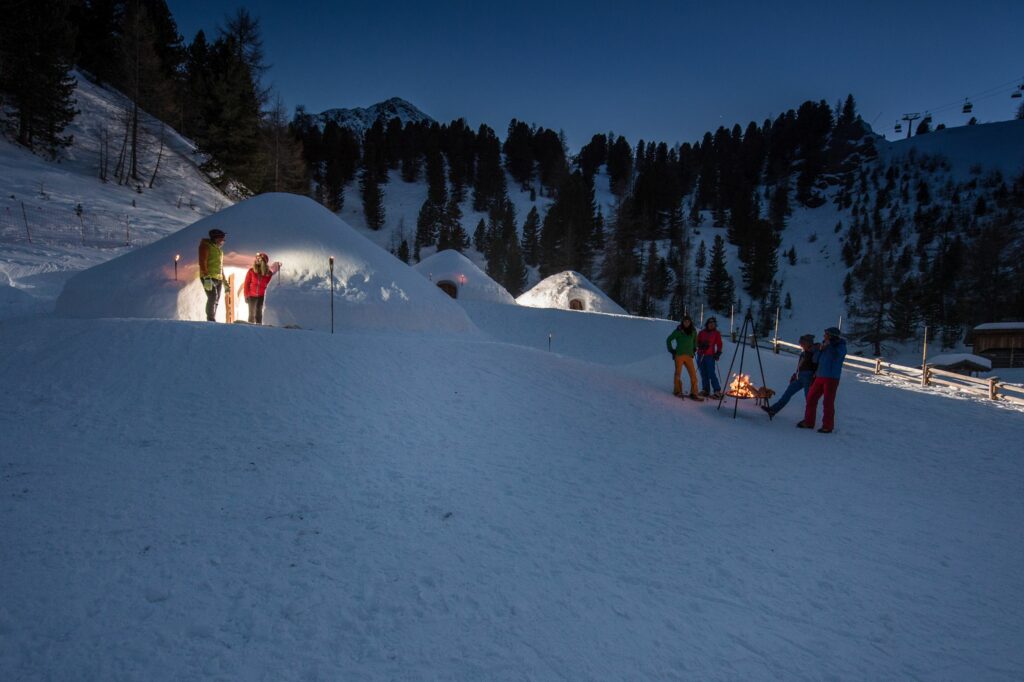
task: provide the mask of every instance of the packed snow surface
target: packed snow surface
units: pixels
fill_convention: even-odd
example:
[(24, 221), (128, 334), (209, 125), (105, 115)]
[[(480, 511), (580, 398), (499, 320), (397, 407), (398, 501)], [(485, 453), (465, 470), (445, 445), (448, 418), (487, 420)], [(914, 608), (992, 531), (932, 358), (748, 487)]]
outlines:
[(573, 271), (567, 271), (548, 276), (516, 299), (517, 303), (524, 306), (547, 308), (571, 309), (574, 301), (582, 307), (576, 309), (585, 311), (626, 315), (626, 311), (617, 304), (599, 288), (580, 273)]
[[(308, 198), (289, 194), (263, 194), (235, 205), (160, 240), (71, 277), (57, 302), (56, 313), (71, 317), (135, 317), (193, 320), (205, 320), (206, 297), (198, 278), (197, 256), (199, 243), (214, 227), (228, 233), (224, 248), (226, 273), (235, 275), (234, 297), (243, 320), (248, 310), (239, 291), (257, 252), (268, 253), (270, 260), (282, 262), (281, 270), (267, 289), (265, 321), (273, 325), (295, 325), (309, 329), (330, 329), (332, 293), (329, 259), (334, 256), (334, 312), (336, 328), (420, 329), (466, 331), (474, 328), (461, 308), (442, 292), (389, 253), (370, 242), (322, 206)], [(174, 257), (181, 255), (175, 280)]]
[(470, 300), (509, 304), (515, 304), (515, 300), (507, 290), (491, 278), (464, 255), (454, 250), (443, 250), (424, 259), (413, 267), (435, 285), (445, 281), (456, 287), (458, 301)]
[[(0, 432), (4, 433), (0, 472), (0, 665), (6, 679), (1021, 679), (1024, 675), (1024, 536), (1020, 413), (942, 391), (898, 390), (876, 378), (847, 374), (839, 385), (837, 431), (829, 436), (792, 428), (801, 411), (794, 403), (772, 421), (748, 402), (722, 408), (671, 397), (671, 365), (663, 350), (670, 322), (467, 302), (467, 311), (494, 340), (463, 334), (345, 329), (337, 333), (161, 320), (46, 318), (0, 322)], [(762, 354), (769, 386), (782, 388), (793, 369), (793, 357)], [(554, 353), (518, 345), (517, 338), (543, 348), (549, 328), (555, 328)]]

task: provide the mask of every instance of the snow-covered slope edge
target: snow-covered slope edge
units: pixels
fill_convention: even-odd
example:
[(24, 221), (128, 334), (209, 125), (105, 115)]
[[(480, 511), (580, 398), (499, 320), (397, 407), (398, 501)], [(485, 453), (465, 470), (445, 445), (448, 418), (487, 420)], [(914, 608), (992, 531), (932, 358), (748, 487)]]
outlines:
[[(106, 133), (112, 175), (124, 136), (123, 116), (129, 101), (120, 94), (90, 82), (85, 75), (77, 72), (76, 107), (80, 112), (66, 130), (75, 140), (52, 162), (0, 137), (0, 260), (0, 270), (16, 287), (52, 300), (59, 292), (65, 273), (83, 269), (127, 250), (125, 240), (135, 245), (149, 243), (234, 202), (216, 188), (199, 168), (204, 159), (195, 153), (194, 144), (146, 113), (141, 113), (140, 142), (140, 180), (126, 185), (99, 180), (100, 141)], [(152, 189), (148, 185), (159, 154), (161, 163)], [(26, 237), (25, 217), (35, 238), (29, 244)], [(165, 148), (160, 154), (161, 129)], [(83, 228), (89, 238), (82, 244)]]

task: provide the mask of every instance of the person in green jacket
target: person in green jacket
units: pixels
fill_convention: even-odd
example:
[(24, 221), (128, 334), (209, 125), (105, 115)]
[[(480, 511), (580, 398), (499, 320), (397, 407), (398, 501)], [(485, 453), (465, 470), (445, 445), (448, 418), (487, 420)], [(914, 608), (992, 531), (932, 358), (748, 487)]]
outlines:
[(687, 369), (690, 381), (690, 398), (699, 401), (703, 400), (698, 394), (698, 381), (694, 362), (697, 334), (692, 319), (686, 314), (681, 322), (665, 341), (668, 351), (673, 357), (675, 366), (673, 395), (682, 397), (681, 371), (684, 365)]
[(199, 245), (198, 254), (199, 278), (207, 296), (206, 315), (207, 321), (215, 321), (216, 313), (224, 282), (223, 257), (223, 246), (226, 235), (222, 230), (214, 228), (209, 231), (209, 237), (201, 240)]

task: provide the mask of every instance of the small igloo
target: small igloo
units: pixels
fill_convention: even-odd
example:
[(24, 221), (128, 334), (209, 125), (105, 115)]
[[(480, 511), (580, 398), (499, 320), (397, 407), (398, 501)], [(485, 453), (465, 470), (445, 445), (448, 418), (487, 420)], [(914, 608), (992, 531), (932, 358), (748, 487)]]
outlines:
[[(206, 297), (198, 278), (198, 243), (215, 227), (227, 233), (224, 262), (226, 276), (234, 275), (233, 298), (236, 320), (247, 319), (247, 306), (239, 290), (257, 252), (269, 253), (270, 260), (282, 262), (281, 272), (270, 282), (266, 297), (264, 324), (326, 330), (331, 324), (331, 287), (329, 258), (334, 257), (334, 308), (335, 328), (469, 331), (475, 328), (461, 307), (405, 264), (364, 237), (317, 202), (298, 195), (275, 193), (260, 195), (220, 211), (158, 241), (75, 275), (68, 281), (56, 304), (56, 314), (69, 317), (118, 317), (205, 320)], [(222, 298), (217, 319), (224, 321), (227, 306)], [(180, 255), (175, 278), (175, 257)]]
[(573, 271), (565, 271), (547, 277), (516, 299), (517, 303), (524, 306), (543, 308), (556, 308), (560, 309), (626, 315), (626, 311), (617, 304), (601, 290), (580, 273)]
[(506, 304), (515, 304), (515, 300), (507, 290), (491, 278), (464, 255), (454, 250), (444, 250), (429, 256), (414, 266), (416, 270), (451, 298), (464, 301), (479, 301)]

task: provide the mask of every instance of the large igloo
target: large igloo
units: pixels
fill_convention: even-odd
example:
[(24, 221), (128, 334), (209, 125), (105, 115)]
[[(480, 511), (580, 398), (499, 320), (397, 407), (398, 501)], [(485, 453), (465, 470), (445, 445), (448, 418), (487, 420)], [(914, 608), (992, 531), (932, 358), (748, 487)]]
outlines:
[(413, 267), (432, 283), (452, 298), (462, 301), (480, 301), (505, 304), (515, 304), (515, 300), (511, 294), (465, 256), (454, 250), (443, 250), (428, 257)]
[(616, 303), (599, 288), (578, 272), (572, 271), (565, 271), (547, 277), (515, 300), (520, 305), (541, 308), (551, 308), (626, 315), (626, 311)]
[[(247, 320), (248, 308), (239, 290), (257, 252), (269, 253), (270, 260), (282, 262), (281, 272), (270, 282), (266, 297), (264, 324), (324, 330), (331, 328), (331, 288), (329, 257), (334, 257), (334, 328), (469, 331), (475, 329), (462, 308), (418, 273), (364, 237), (317, 202), (298, 195), (274, 193), (260, 195), (220, 211), (154, 243), (79, 273), (68, 281), (56, 304), (56, 314), (71, 317), (115, 317), (205, 320), (206, 297), (198, 278), (198, 245), (213, 227), (228, 233), (224, 246), (226, 276), (234, 275), (235, 319)], [(225, 300), (220, 301), (218, 321), (225, 321)], [(175, 257), (180, 255), (176, 279)]]

